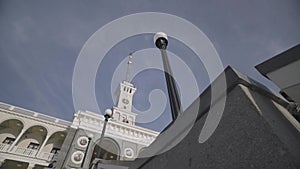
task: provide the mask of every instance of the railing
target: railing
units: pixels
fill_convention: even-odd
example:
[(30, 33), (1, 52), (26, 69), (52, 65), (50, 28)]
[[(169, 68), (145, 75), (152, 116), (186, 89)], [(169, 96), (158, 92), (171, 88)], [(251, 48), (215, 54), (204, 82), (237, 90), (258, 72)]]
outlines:
[(45, 152), (41, 152), (40, 156), (38, 157), (40, 158), (47, 161), (52, 161), (52, 159), (54, 159), (57, 155), (57, 154)]
[(8, 144), (0, 143), (0, 152), (5, 152), (9, 149), (10, 145)]
[(55, 153), (41, 152), (38, 156), (37, 154), (38, 150), (35, 150), (21, 147), (15, 146), (13, 148), (10, 152), (9, 149), (11, 145), (2, 143), (0, 143), (0, 152), (11, 154), (14, 154), (24, 156), (29, 158), (28, 160), (30, 160), (30, 158), (36, 158), (38, 159), (45, 160), (45, 162), (51, 162), (51, 161), (56, 159), (58, 155), (58, 153), (54, 154)]
[(16, 146), (12, 149), (11, 153), (19, 154), (19, 155), (31, 157), (35, 157), (37, 153), (37, 150), (30, 149)]

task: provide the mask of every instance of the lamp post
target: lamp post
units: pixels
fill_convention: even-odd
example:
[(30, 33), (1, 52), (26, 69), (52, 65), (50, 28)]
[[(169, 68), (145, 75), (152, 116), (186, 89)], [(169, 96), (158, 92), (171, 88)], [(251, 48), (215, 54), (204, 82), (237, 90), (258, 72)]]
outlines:
[[(98, 149), (96, 157), (100, 157), (99, 156), (101, 152), (101, 144), (104, 137), (104, 136), (106, 129), (107, 124), (109, 119), (112, 118), (113, 112), (111, 109), (106, 109), (105, 112), (104, 116), (105, 118), (103, 127), (100, 138), (98, 145), (99, 143), (99, 151)], [(97, 169), (98, 167), (99, 159), (97, 159), (95, 158), (89, 168), (91, 169), (92, 168), (95, 166)]]
[(176, 86), (175, 80), (174, 80), (172, 72), (166, 51), (168, 43), (168, 38), (166, 34), (162, 32), (157, 32), (154, 37), (154, 44), (155, 44), (157, 48), (159, 48), (161, 52), (166, 81), (167, 85), (168, 93), (169, 98), (173, 121), (176, 120), (176, 119), (181, 112), (181, 104), (180, 100)]

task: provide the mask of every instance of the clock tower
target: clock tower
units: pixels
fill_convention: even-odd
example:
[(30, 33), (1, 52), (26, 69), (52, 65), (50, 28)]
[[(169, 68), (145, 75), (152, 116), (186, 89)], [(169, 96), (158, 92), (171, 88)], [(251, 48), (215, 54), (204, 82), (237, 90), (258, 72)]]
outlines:
[(117, 91), (116, 106), (114, 106), (113, 111), (113, 119), (119, 122), (126, 123), (130, 125), (135, 125), (136, 114), (132, 112), (132, 104), (133, 96), (136, 90), (136, 89), (132, 83), (130, 81), (130, 72), (132, 61), (131, 61), (133, 52), (132, 54), (131, 52), (129, 55), (128, 65), (127, 69), (126, 80), (125, 80), (120, 83), (118, 88)]
[(61, 150), (57, 159), (57, 163), (53, 163), (56, 168), (64, 168), (69, 169), (74, 168), (85, 169), (89, 168), (93, 163), (94, 159), (98, 158), (106, 160), (120, 160), (124, 161), (128, 160), (131, 161), (138, 157), (139, 153), (151, 144), (155, 140), (159, 133), (136, 125), (135, 122), (137, 114), (132, 112), (132, 103), (134, 94), (136, 90), (135, 86), (130, 81), (130, 70), (132, 62), (132, 52), (129, 56), (126, 78), (119, 85), (116, 92), (116, 104), (112, 109), (113, 113), (111, 118), (108, 122), (103, 115), (93, 112), (80, 110), (74, 114), (74, 118), (72, 124), (69, 129)]

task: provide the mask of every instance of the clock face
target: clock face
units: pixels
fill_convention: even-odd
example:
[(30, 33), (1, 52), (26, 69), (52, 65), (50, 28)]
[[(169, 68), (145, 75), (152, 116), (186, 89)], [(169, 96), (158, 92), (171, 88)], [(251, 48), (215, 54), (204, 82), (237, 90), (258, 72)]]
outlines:
[(129, 102), (129, 100), (127, 99), (122, 99), (122, 101), (124, 104), (128, 104)]

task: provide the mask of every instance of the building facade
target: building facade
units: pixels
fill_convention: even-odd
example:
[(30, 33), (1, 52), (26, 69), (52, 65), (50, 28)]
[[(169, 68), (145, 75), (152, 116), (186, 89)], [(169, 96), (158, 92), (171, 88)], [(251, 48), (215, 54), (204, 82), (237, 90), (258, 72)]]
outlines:
[(67, 136), (60, 154), (56, 165), (53, 165), (57, 168), (89, 168), (96, 157), (97, 158), (108, 160), (119, 160), (123, 161), (134, 160), (143, 149), (151, 144), (155, 140), (159, 133), (139, 126), (135, 125), (136, 114), (131, 111), (132, 107), (132, 99), (136, 89), (133, 84), (126, 81), (120, 83), (117, 94), (116, 105), (112, 109), (113, 114), (112, 119), (108, 121), (106, 128), (105, 134), (100, 146), (100, 140), (105, 118), (101, 115), (86, 111), (79, 111), (74, 115), (74, 119)]
[(256, 69), (264, 76), (273, 82), (281, 89), (280, 93), (288, 100), (293, 102), (300, 103), (300, 78), (299, 74), (300, 70), (300, 44), (297, 45), (263, 62), (256, 66)]
[(0, 160), (1, 168), (10, 169), (36, 169), (48, 167), (49, 168), (88, 168), (95, 159), (114, 160), (134, 160), (143, 149), (148, 146), (155, 140), (159, 133), (136, 125), (135, 122), (137, 114), (132, 112), (132, 100), (136, 89), (132, 83), (125, 81), (121, 82), (117, 91), (116, 105), (112, 109), (113, 114), (111, 119), (107, 123), (105, 134), (100, 146), (100, 139), (105, 119), (103, 115), (88, 111), (79, 111), (75, 113), (72, 122), (66, 121), (3, 103), (0, 103)]
[(35, 112), (28, 110), (3, 103), (0, 103), (0, 162), (1, 168), (9, 169), (10, 168), (14, 169), (16, 168), (20, 169), (43, 168), (49, 165), (50, 161), (58, 154), (64, 141), (68, 131), (68, 127), (73, 123), (59, 119)]
[(299, 44), (271, 58), (256, 66), (256, 69), (264, 76), (276, 84), (280, 89), (280, 94), (286, 99), (290, 102), (293, 103), (290, 107), (292, 115), (299, 121), (300, 119), (300, 78), (299, 74), (300, 70), (300, 44)]

